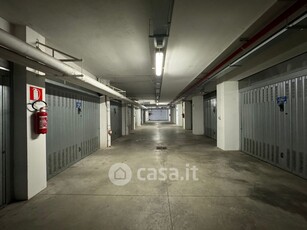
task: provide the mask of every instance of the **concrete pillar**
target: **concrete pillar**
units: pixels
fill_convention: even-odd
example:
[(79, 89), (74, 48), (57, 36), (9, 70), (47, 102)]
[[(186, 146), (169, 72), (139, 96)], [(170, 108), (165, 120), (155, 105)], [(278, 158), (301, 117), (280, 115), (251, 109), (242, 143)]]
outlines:
[[(27, 104), (33, 102), (38, 99), (46, 100), (45, 95), (45, 78), (41, 76), (37, 75), (40, 72), (15, 64), (14, 63), (13, 80), (13, 84), (12, 88), (13, 92), (13, 130), (17, 130), (13, 134), (13, 138), (14, 148), (13, 152), (14, 166), (14, 198), (17, 200), (26, 200), (31, 198), (44, 189), (47, 185), (46, 145), (46, 134), (36, 134), (34, 131), (34, 112), (27, 110)], [(19, 38), (28, 43), (33, 45), (38, 38), (43, 44), (46, 40), (37, 33), (29, 28), (24, 26), (17, 26), (15, 29), (15, 35)], [(34, 99), (34, 88), (37, 93)]]
[(131, 108), (131, 130), (135, 130), (136, 126), (136, 118), (135, 109), (133, 105)]
[(106, 96), (102, 96), (101, 98), (100, 96), (100, 149), (103, 149), (108, 147), (108, 123), (107, 116), (108, 118), (107, 109), (107, 100)]
[(147, 110), (145, 110), (145, 123), (149, 121), (149, 111)]
[(134, 111), (136, 111), (136, 127), (142, 126), (141, 125), (141, 109), (138, 108)]
[(111, 129), (112, 131), (111, 124), (111, 107), (110, 100), (107, 96), (106, 98), (106, 102), (107, 112), (107, 132), (108, 130), (107, 134), (108, 132), (107, 139), (107, 147), (111, 147), (112, 140), (112, 136), (109, 132)]
[(182, 102), (182, 126), (184, 130), (186, 128), (185, 119), (185, 102)]
[(185, 101), (184, 104), (184, 115), (185, 117), (184, 116), (185, 127), (183, 127), (187, 130), (192, 130), (192, 102), (190, 101)]
[(172, 107), (171, 110), (171, 123), (177, 124), (176, 123), (176, 107)]
[(129, 120), (128, 111), (128, 105), (126, 103), (122, 103), (122, 136), (130, 135), (129, 134), (129, 122), (128, 118)]
[(217, 85), (217, 146), (223, 150), (240, 150), (240, 137), (239, 114), (239, 90), (237, 81), (227, 81), (229, 82), (224, 82)]
[(183, 125), (182, 120), (182, 104), (180, 101), (180, 103), (176, 105), (176, 125), (181, 126)]
[(192, 99), (192, 126), (193, 134), (196, 135), (204, 135), (204, 107), (203, 96), (194, 96)]

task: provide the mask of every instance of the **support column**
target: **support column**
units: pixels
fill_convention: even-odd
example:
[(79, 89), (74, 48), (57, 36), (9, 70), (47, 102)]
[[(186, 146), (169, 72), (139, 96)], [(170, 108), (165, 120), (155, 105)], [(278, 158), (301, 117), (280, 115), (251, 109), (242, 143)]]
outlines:
[(204, 135), (204, 107), (203, 96), (194, 96), (192, 99), (192, 126), (193, 134), (196, 135)]
[[(12, 78), (13, 86), (13, 130), (16, 130), (13, 134), (13, 141), (14, 147), (13, 151), (14, 167), (14, 198), (17, 200), (26, 200), (31, 198), (47, 187), (46, 144), (46, 134), (36, 134), (34, 130), (34, 113), (28, 110), (27, 109), (27, 104), (39, 99), (46, 101), (45, 92), (45, 78), (39, 75), (37, 71), (15, 64)], [(44, 43), (45, 39), (37, 33), (29, 28), (24, 26), (16, 26), (15, 31), (15, 35), (19, 38), (30, 44), (35, 44), (37, 38)]]
[(180, 101), (180, 103), (176, 105), (176, 125), (181, 126), (183, 125), (182, 120), (182, 104)]
[(111, 147), (112, 136), (109, 132), (111, 129), (112, 131), (111, 122), (111, 106), (109, 97), (106, 97), (106, 102), (107, 112), (106, 116), (107, 114), (107, 147)]
[(138, 108), (134, 111), (136, 111), (136, 127), (142, 126), (141, 125), (141, 109)]
[(136, 118), (135, 109), (133, 105), (131, 111), (131, 116), (132, 120), (130, 121), (132, 122), (131, 127), (132, 130), (135, 130), (136, 126)]
[(240, 137), (239, 114), (239, 90), (237, 81), (227, 81), (229, 82), (224, 82), (217, 85), (217, 147), (223, 150), (240, 150)]
[(149, 121), (149, 114), (148, 110), (145, 110), (145, 123)]
[(100, 96), (100, 149), (103, 149), (108, 147), (108, 123), (107, 106), (107, 98), (106, 96), (102, 96), (101, 98)]
[(182, 125), (183, 129), (186, 129), (186, 125), (185, 120), (186, 122), (185, 117), (185, 102), (182, 102)]
[(172, 107), (171, 110), (171, 122), (175, 124), (176, 124), (176, 107)]
[(128, 113), (128, 107), (126, 103), (122, 103), (122, 136), (130, 135), (129, 134), (129, 128)]

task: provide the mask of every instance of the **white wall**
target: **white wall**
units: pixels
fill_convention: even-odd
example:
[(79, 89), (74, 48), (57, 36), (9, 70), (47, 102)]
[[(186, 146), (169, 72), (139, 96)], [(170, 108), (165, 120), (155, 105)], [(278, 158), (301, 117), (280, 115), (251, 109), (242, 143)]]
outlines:
[(106, 100), (107, 100), (105, 96), (101, 96), (103, 97), (100, 97), (100, 149), (103, 149), (108, 147), (108, 123), (107, 116), (108, 118), (107, 109), (107, 104)]
[(239, 96), (238, 81), (227, 81), (229, 82), (224, 82), (217, 85), (217, 146), (223, 150), (240, 150), (240, 137), (239, 114)]
[(141, 118), (142, 114), (141, 113), (141, 109), (137, 108), (139, 109), (136, 109), (136, 127), (142, 126), (141, 125)]
[(145, 110), (145, 122), (148, 122), (149, 120), (149, 111), (147, 110)]
[(112, 134), (109, 133), (110, 130), (112, 130), (111, 123), (111, 105), (110, 100), (107, 96), (106, 98), (107, 98), (106, 102), (107, 112), (107, 129), (108, 133), (107, 138), (107, 147), (111, 147), (112, 139)]
[(196, 135), (204, 135), (204, 107), (203, 96), (194, 96), (192, 99), (192, 121), (193, 125), (192, 126), (193, 134)]
[(122, 135), (124, 136), (129, 135), (129, 120), (128, 111), (128, 107), (126, 103), (122, 103), (122, 109), (121, 107), (122, 111)]
[(132, 113), (132, 122), (131, 126), (132, 124), (131, 129), (134, 130), (136, 129), (136, 112), (134, 106), (132, 106), (131, 115)]
[[(17, 200), (26, 200), (31, 198), (47, 187), (46, 141), (46, 134), (36, 134), (34, 130), (34, 113), (26, 109), (26, 105), (31, 102), (30, 97), (30, 86), (38, 87), (42, 89), (42, 99), (45, 100), (45, 85), (44, 78), (38, 77), (34, 74), (26, 70), (26, 67), (14, 64), (13, 83), (13, 102), (14, 100), (13, 109), (14, 112), (13, 117), (13, 130), (18, 130), (13, 133), (13, 137), (12, 139), (14, 146), (13, 153), (14, 169), (13, 167), (14, 174), (14, 178), (13, 182), (14, 186), (14, 198)], [(21, 29), (25, 31), (25, 27)]]
[(186, 125), (185, 112), (185, 102), (182, 102), (182, 125), (183, 129), (186, 129)]
[[(27, 178), (28, 184), (28, 199), (29, 199), (44, 189), (47, 185), (47, 179), (46, 156), (46, 134), (35, 134), (34, 131), (33, 112), (27, 111), (27, 162), (28, 174)], [(30, 86), (38, 87), (33, 85), (27, 84), (27, 101), (30, 102), (29, 98), (30, 96)], [(45, 100), (45, 90), (43, 87), (43, 100)]]
[(175, 124), (176, 124), (176, 115), (177, 117), (176, 112), (176, 107), (172, 107), (171, 110), (171, 122)]
[(168, 111), (167, 109), (153, 109), (149, 111), (152, 114), (149, 117), (150, 120), (153, 121), (168, 121), (169, 118)]
[(178, 104), (176, 104), (176, 125), (181, 126), (183, 125), (182, 120), (183, 120), (182, 117), (182, 104), (181, 102)]

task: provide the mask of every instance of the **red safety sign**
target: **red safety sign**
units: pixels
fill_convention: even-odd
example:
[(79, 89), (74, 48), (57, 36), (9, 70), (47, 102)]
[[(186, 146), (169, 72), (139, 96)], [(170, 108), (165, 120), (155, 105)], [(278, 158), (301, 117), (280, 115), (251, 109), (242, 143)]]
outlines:
[(35, 100), (43, 100), (43, 89), (41, 88), (30, 86), (30, 98), (31, 102), (33, 100), (37, 101)]

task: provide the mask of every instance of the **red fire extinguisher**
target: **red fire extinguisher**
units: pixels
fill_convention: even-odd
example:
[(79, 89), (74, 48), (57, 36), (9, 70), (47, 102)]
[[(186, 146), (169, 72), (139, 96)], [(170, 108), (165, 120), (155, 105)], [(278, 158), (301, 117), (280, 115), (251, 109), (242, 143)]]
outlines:
[(48, 113), (46, 111), (46, 107), (41, 107), (34, 115), (35, 119), (34, 124), (35, 133), (38, 134), (46, 134), (48, 130)]
[[(37, 134), (46, 134), (48, 130), (48, 114), (46, 111), (48, 106), (46, 102), (41, 100), (38, 100), (31, 103), (33, 110), (32, 112), (34, 112), (33, 118), (34, 126), (34, 132)], [(46, 105), (44, 107), (42, 104), (42, 103)]]

